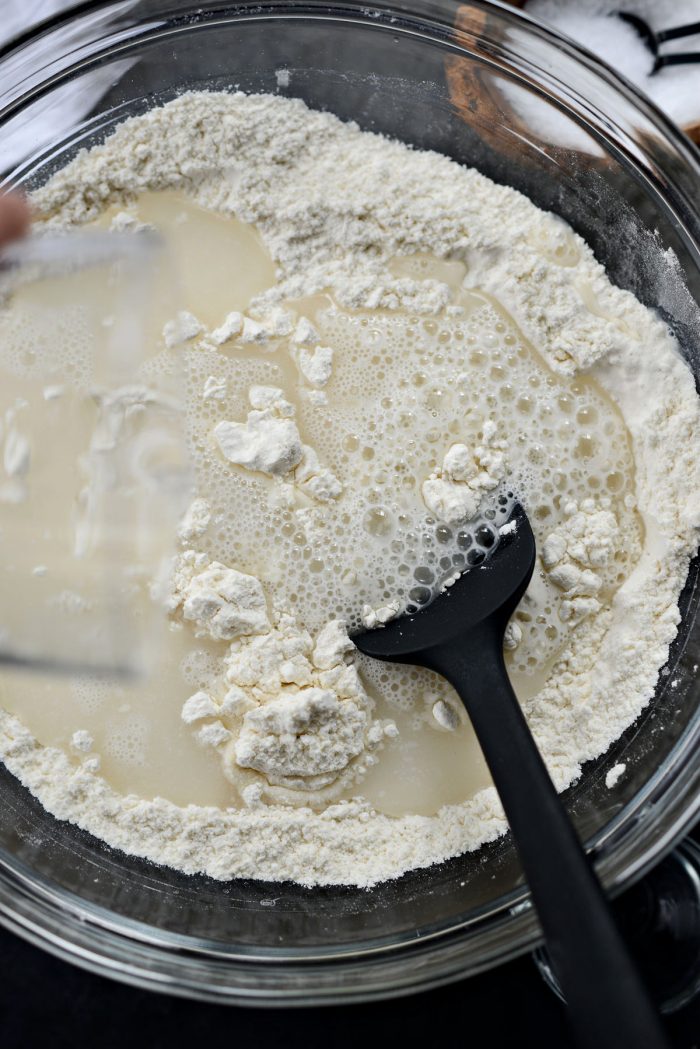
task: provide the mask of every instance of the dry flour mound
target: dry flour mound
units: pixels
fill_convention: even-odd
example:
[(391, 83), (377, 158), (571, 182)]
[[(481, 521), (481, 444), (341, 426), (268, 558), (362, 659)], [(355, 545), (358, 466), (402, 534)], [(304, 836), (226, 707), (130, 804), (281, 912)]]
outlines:
[[(619, 406), (629, 431), (636, 468), (636, 499), (646, 532), (640, 558), (607, 605), (598, 598), (626, 538), (603, 503), (572, 505), (564, 524), (552, 530), (543, 550), (542, 574), (563, 593), (574, 627), (542, 689), (523, 705), (557, 786), (564, 789), (580, 774), (581, 763), (601, 755), (649, 702), (679, 621), (677, 602), (700, 525), (700, 410), (692, 378), (665, 326), (630, 294), (613, 287), (588, 247), (560, 220), (539, 210), (527, 198), (437, 154), (417, 152), (284, 98), (192, 92), (123, 125), (100, 146), (82, 153), (34, 195), (43, 222), (60, 227), (85, 222), (142, 191), (177, 187), (200, 204), (255, 225), (277, 266), (277, 284), (209, 335), (217, 347), (239, 337), (260, 346), (293, 327), (279, 304), (329, 290), (341, 307), (411, 311), (428, 317), (450, 308), (450, 288), (439, 280), (400, 275), (389, 267), (393, 258), (425, 253), (466, 263), (465, 285), (493, 295), (504, 305), (556, 375), (590, 374)], [(393, 728), (374, 719), (361, 678), (337, 626), (315, 640), (273, 615), (252, 578), (230, 565), (201, 563), (189, 555), (181, 559), (172, 610), (188, 628), (231, 641), (226, 691), (216, 697), (200, 690), (187, 703), (183, 715), (224, 758), (240, 786), (245, 808), (220, 809), (117, 794), (100, 775), (97, 759), (40, 745), (13, 715), (0, 712), (0, 756), (48, 810), (124, 850), (192, 874), (367, 885), (472, 849), (504, 832), (506, 822), (492, 787), (430, 816), (380, 814), (363, 798), (335, 801), (322, 791), (373, 752)], [(257, 396), (249, 414), (232, 420), (216, 435), (230, 460), (278, 475), (287, 487), (309, 485), (309, 501), (337, 499), (341, 484), (301, 442), (282, 400), (263, 404)], [(508, 468), (509, 451), (491, 431), (474, 455), (456, 439), (425, 490), (426, 501), (446, 516), (476, 492), (490, 490)], [(319, 405), (338, 361), (331, 351), (319, 353), (308, 321), (293, 328), (299, 369)], [(184, 542), (207, 532), (210, 510), (199, 501), (182, 524)], [(180, 316), (166, 334), (170, 341), (198, 337), (199, 321)], [(262, 659), (269, 662), (272, 686), (244, 678)], [(210, 375), (203, 396), (213, 402), (226, 397), (226, 384)], [(301, 780), (312, 786), (308, 804), (284, 804)], [(380, 623), (396, 611), (389, 605), (365, 610)], [(438, 701), (435, 717), (447, 732), (453, 723)], [(522, 630), (514, 623), (507, 641), (512, 649), (521, 644)]]

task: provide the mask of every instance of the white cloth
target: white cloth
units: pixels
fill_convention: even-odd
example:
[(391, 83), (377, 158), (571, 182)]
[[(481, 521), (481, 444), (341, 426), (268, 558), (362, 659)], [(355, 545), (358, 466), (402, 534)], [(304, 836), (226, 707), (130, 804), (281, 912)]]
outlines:
[[(543, 21), (588, 49), (598, 58), (607, 62), (617, 72), (631, 81), (651, 98), (670, 118), (683, 127), (700, 122), (700, 62), (662, 68), (652, 74), (653, 57), (642, 40), (633, 28), (615, 16), (615, 12), (626, 11), (643, 18), (654, 32), (682, 25), (692, 24), (700, 20), (700, 0), (529, 0), (525, 8), (527, 14)], [(700, 51), (700, 33), (686, 38), (662, 43), (660, 54)]]

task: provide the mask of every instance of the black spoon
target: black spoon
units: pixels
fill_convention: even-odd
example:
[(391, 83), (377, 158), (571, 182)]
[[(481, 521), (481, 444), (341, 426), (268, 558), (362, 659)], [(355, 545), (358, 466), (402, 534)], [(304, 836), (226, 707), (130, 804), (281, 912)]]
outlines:
[(443, 675), (457, 690), (468, 712), (501, 799), (535, 903), (553, 965), (566, 999), (578, 1043), (584, 1049), (662, 1049), (668, 1045), (658, 1018), (618, 932), (602, 890), (548, 774), (510, 684), (503, 659), (503, 636), (509, 619), (528, 586), (535, 563), (535, 540), (525, 512), (517, 504), (492, 555), (480, 566), (469, 570), (420, 612), (398, 618), (382, 628), (357, 634), (352, 639), (361, 652), (378, 659), (424, 666)]

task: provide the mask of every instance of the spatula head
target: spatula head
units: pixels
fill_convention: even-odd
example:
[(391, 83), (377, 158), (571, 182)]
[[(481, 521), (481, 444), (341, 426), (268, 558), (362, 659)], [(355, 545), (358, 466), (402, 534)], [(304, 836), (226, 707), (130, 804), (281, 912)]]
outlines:
[(412, 661), (411, 657), (450, 641), (491, 617), (502, 632), (529, 583), (534, 568), (536, 552), (535, 541), (527, 516), (520, 504), (515, 504), (507, 523), (501, 526), (499, 542), (492, 553), (481, 565), (467, 569), (453, 585), (446, 589), (421, 611), (401, 616), (381, 628), (361, 632), (353, 636), (353, 641), (359, 650), (372, 657), (388, 661)]

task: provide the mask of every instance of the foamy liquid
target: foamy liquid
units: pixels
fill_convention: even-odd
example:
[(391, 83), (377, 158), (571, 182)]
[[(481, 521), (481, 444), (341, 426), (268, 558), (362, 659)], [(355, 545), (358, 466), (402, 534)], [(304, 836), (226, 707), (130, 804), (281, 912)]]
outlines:
[[(460, 312), (427, 317), (396, 311), (348, 312), (323, 295), (285, 305), (314, 324), (322, 343), (335, 349), (326, 405), (314, 404), (284, 337), (262, 348), (235, 340), (215, 349), (198, 340), (179, 350), (187, 408), (187, 439), (194, 460), (198, 495), (209, 501), (213, 518), (205, 535), (191, 545), (215, 559), (261, 578), (274, 605), (290, 610), (311, 632), (338, 616), (356, 628), (363, 604), (419, 603), (476, 550), (473, 530), (446, 528), (430, 516), (421, 497), (421, 485), (454, 442), (477, 444), (485, 422), (492, 419), (507, 442), (508, 483), (482, 506), (483, 522), (495, 532), (514, 492), (527, 509), (539, 545), (563, 519), (566, 502), (606, 496), (626, 536), (623, 551), (604, 575), (601, 601), (608, 602), (638, 557), (644, 534), (633, 506), (634, 466), (625, 423), (606, 393), (591, 379), (555, 376), (498, 302), (461, 286), (466, 272), (463, 263), (419, 257), (395, 261), (395, 273), (445, 281)], [(238, 806), (238, 795), (222, 774), (217, 754), (199, 747), (179, 713), (191, 692), (216, 682), (226, 645), (196, 640), (188, 629), (163, 621), (161, 661), (149, 680), (130, 686), (91, 679), (54, 680), (4, 673), (1, 702), (23, 720), (42, 743), (66, 747), (77, 728), (90, 731), (106, 778), (116, 789), (146, 797), (161, 795), (176, 802)], [(462, 710), (452, 688), (430, 672), (361, 659), (361, 671), (381, 717), (393, 717), (400, 731), (356, 789), (386, 814), (435, 813), (443, 804), (463, 801), (491, 781), (465, 714), (457, 730), (445, 731), (431, 713), (439, 698)], [(132, 215), (164, 232), (179, 281), (177, 308), (190, 310), (209, 328), (274, 283), (274, 266), (256, 233), (239, 222), (203, 211), (176, 192), (145, 194), (127, 208)], [(276, 498), (276, 481), (231, 465), (220, 454), (211, 432), (221, 419), (243, 421), (249, 409), (248, 390), (252, 384), (278, 385), (295, 406), (300, 434), (345, 486), (338, 502), (289, 508)], [(514, 687), (522, 699), (538, 690), (572, 629), (558, 617), (561, 594), (538, 568), (530, 596), (516, 614), (524, 639), (507, 660)], [(164, 348), (160, 332), (174, 311), (165, 290), (155, 297), (149, 331), (154, 357), (141, 369), (143, 379), (172, 372), (174, 352)], [(0, 318), (0, 342), (11, 347), (23, 339), (11, 306)], [(204, 400), (201, 391), (210, 375), (227, 382), (225, 400)], [(75, 385), (85, 381), (75, 367), (66, 378)], [(70, 337), (58, 347), (69, 362)], [(106, 226), (118, 208), (112, 208), (98, 223)], [(74, 466), (66, 451), (66, 477)]]

